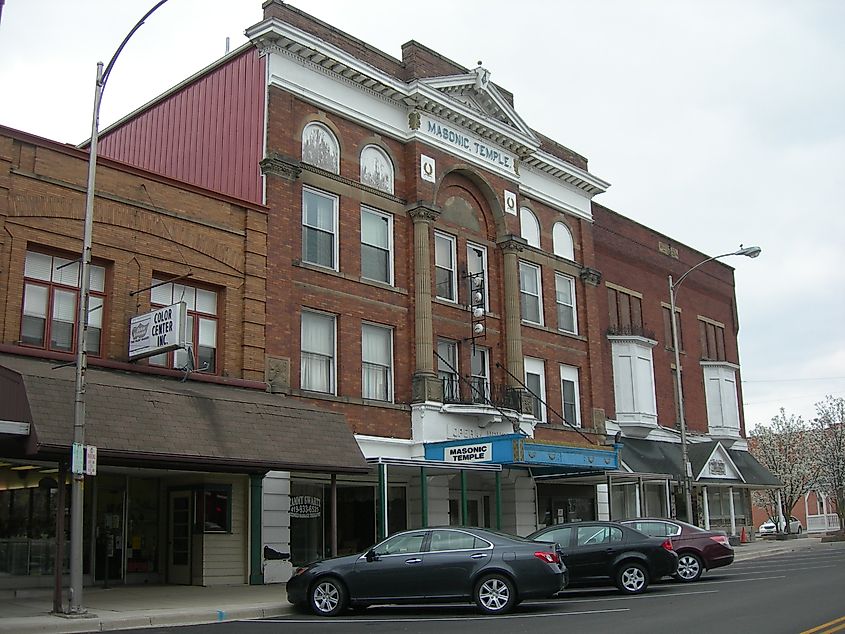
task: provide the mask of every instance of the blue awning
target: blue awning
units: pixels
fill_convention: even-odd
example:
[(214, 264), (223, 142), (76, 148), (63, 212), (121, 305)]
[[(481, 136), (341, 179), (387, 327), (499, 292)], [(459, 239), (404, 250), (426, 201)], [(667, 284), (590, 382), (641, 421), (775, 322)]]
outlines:
[(531, 469), (532, 473), (555, 474), (600, 472), (617, 470), (619, 466), (619, 445), (589, 447), (564, 444), (544, 443), (519, 434), (503, 435), (429, 443), (425, 443), (425, 459), (453, 463), (457, 466), (477, 464), (498, 464), (508, 468), (522, 468)]

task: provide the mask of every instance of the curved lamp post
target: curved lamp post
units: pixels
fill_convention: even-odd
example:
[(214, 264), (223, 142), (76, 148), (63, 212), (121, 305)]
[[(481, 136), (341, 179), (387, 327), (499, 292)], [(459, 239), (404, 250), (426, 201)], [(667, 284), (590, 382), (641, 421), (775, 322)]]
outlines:
[(682, 461), (683, 471), (682, 478), (685, 500), (687, 521), (694, 523), (692, 516), (692, 504), (691, 485), (692, 471), (688, 456), (688, 452), (681, 369), (675, 301), (678, 288), (691, 272), (709, 262), (725, 257), (738, 255), (755, 258), (762, 252), (761, 248), (756, 246), (748, 247), (741, 247), (736, 251), (708, 258), (700, 262), (686, 271), (677, 281), (673, 281), (673, 276), (669, 274), (668, 279), (670, 302), (671, 324), (676, 370), (676, 383), (678, 398), (679, 419), (681, 436)]
[[(103, 90), (117, 58), (130, 38), (144, 23), (147, 18), (168, 0), (160, 0), (134, 26), (121, 43), (103, 71), (103, 62), (98, 62), (95, 89), (89, 157), (80, 288), (80, 297), (77, 316), (77, 336), (73, 442), (75, 453), (83, 451), (85, 439), (85, 378), (87, 367), (86, 343), (88, 326), (88, 312), (90, 293), (90, 275), (97, 152), (99, 113)], [(71, 494), (70, 591), (68, 614), (73, 615), (84, 615), (87, 611), (82, 607), (83, 575), (82, 549), (83, 545), (83, 494), (84, 472), (80, 472), (78, 461), (73, 466)]]

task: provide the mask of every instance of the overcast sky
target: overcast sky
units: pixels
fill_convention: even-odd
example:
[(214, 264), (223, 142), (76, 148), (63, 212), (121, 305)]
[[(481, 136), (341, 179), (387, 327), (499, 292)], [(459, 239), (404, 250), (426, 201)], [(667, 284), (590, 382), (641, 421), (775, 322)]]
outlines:
[[(810, 419), (824, 395), (845, 396), (845, 4), (839, 0), (522, 0), (516, 3), (497, 0), (431, 0), (422, 4), (360, 0), (300, 0), (289, 3), (399, 59), (403, 42), (413, 39), (470, 68), (481, 60), (495, 82), (514, 93), (516, 109), (529, 125), (589, 158), (590, 171), (612, 184), (596, 201), (710, 255), (754, 244), (764, 249), (759, 259), (727, 258), (735, 271), (740, 320), (740, 356), (747, 427), (768, 421), (781, 407)], [(155, 4), (154, 0), (6, 0), (0, 23), (0, 124), (61, 141), (77, 144), (90, 133), (96, 61), (107, 62), (136, 21)], [(102, 105), (101, 129), (224, 54), (227, 36), (233, 49), (246, 41), (243, 30), (262, 19), (261, 0), (168, 0), (128, 42), (109, 80)]]

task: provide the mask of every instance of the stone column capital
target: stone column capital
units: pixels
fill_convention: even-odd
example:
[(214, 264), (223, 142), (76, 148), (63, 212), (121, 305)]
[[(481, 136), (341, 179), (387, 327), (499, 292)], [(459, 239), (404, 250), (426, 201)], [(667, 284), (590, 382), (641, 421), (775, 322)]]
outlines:
[(259, 164), (262, 174), (270, 174), (278, 176), (290, 181), (294, 181), (298, 179), (302, 169), (301, 162), (295, 158), (275, 152), (270, 152)]
[(580, 279), (587, 284), (595, 287), (599, 285), (602, 276), (601, 272), (597, 270), (590, 267), (584, 266), (581, 270), (579, 274)]
[(524, 250), (527, 244), (526, 240), (518, 236), (511, 234), (497, 240), (497, 244), (504, 253), (518, 254)]
[(414, 223), (420, 222), (433, 223), (438, 219), (442, 212), (440, 208), (433, 204), (422, 201), (417, 201), (406, 206), (406, 211)]

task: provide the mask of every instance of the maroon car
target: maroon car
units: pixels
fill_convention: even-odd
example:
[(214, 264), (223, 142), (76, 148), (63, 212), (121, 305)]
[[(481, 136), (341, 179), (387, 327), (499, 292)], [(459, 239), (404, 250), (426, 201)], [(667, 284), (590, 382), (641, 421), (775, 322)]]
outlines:
[(619, 522), (649, 535), (657, 537), (669, 537), (679, 557), (678, 571), (674, 576), (680, 581), (685, 582), (697, 581), (704, 571), (728, 565), (734, 561), (734, 551), (725, 532), (706, 530), (679, 520), (660, 518), (640, 518)]

